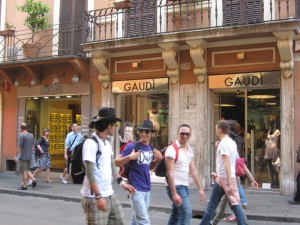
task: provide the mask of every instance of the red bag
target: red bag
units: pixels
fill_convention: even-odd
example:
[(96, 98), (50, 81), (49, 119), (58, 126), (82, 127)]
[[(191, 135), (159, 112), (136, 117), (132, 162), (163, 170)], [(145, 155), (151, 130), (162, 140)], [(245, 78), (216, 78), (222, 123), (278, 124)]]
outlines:
[(245, 159), (243, 158), (240, 158), (236, 159), (236, 176), (245, 176)]

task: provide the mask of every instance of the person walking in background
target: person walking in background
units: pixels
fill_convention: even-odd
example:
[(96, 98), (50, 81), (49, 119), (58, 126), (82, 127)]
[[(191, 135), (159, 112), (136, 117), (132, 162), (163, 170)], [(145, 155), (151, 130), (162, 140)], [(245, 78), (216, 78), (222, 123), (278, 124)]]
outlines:
[(78, 132), (78, 127), (77, 123), (72, 123), (71, 127), (72, 131), (69, 133), (68, 133), (66, 138), (65, 141), (64, 158), (65, 158), (67, 162), (67, 166), (64, 170), (62, 175), (60, 177), (62, 183), (67, 184), (66, 176), (67, 172), (69, 174), (71, 155), (72, 152), (75, 146), (82, 142), (83, 139), (81, 134), (82, 133)]
[[(189, 173), (190, 173), (198, 190), (200, 199), (201, 201), (205, 201), (205, 194), (199, 180), (198, 174), (195, 166), (194, 159), (194, 155), (192, 150), (188, 142), (191, 136), (191, 130), (190, 126), (186, 124), (181, 124), (178, 129), (178, 137), (176, 141), (166, 149), (165, 153), (166, 173), (167, 171), (166, 180), (166, 185), (167, 193), (172, 202), (172, 209), (170, 217), (167, 225), (181, 224), (179, 225), (189, 225), (192, 218), (192, 211), (189, 200), (189, 191), (188, 187), (189, 181)], [(178, 149), (178, 153), (176, 158), (176, 151), (174, 145), (175, 144)]]
[[(293, 200), (288, 200), (289, 204), (294, 205), (300, 205), (300, 171), (299, 171), (296, 179), (296, 183), (297, 183), (296, 187), (296, 191), (294, 195)], [(296, 150), (297, 155), (297, 159), (298, 158), (300, 159), (299, 155), (300, 153), (300, 152), (297, 152), (300, 151), (300, 147), (299, 146), (299, 150)], [(300, 163), (300, 160), (297, 160), (298, 163)]]
[(21, 127), (21, 134), (19, 135), (17, 148), (16, 149), (16, 155), (14, 160), (15, 162), (20, 161), (20, 169), (22, 177), (22, 183), (21, 187), (18, 188), (18, 190), (27, 190), (27, 185), (28, 177), (33, 180), (32, 185), (33, 188), (35, 188), (37, 184), (37, 182), (30, 171), (30, 168), (32, 153), (34, 149), (34, 138), (33, 134), (29, 133), (27, 130), (27, 125), (26, 123), (22, 123), (20, 129)]
[(214, 185), (213, 185), (210, 199), (208, 205), (201, 222), (200, 225), (211, 225), (210, 221), (214, 215), (217, 207), (223, 195), (225, 194), (236, 217), (239, 225), (246, 225), (247, 223), (241, 206), (240, 205), (240, 197), (238, 191), (237, 182), (235, 172), (236, 160), (238, 157), (237, 146), (235, 142), (228, 136), (229, 132), (229, 127), (228, 122), (224, 120), (219, 120), (216, 125), (216, 134), (220, 141), (216, 143), (217, 148), (216, 157), (216, 176)]
[(112, 186), (112, 176), (122, 188), (130, 193), (135, 193), (135, 188), (125, 182), (119, 174), (113, 163), (113, 153), (111, 144), (106, 136), (111, 136), (115, 133), (117, 122), (122, 120), (115, 116), (115, 110), (112, 108), (103, 107), (98, 111), (98, 116), (93, 118), (90, 124), (90, 127), (95, 129), (95, 133), (92, 134), (93, 139), (88, 139), (84, 142), (82, 154), (83, 162), (84, 162), (86, 175), (85, 175), (81, 190), (82, 199), (81, 201), (82, 207), (86, 216), (86, 224), (91, 225), (125, 225), (124, 221), (122, 207), (116, 198)]
[(37, 163), (39, 167), (36, 169), (33, 175), (35, 177), (40, 171), (45, 170), (46, 178), (46, 182), (51, 183), (53, 182), (50, 179), (50, 169), (51, 165), (49, 151), (49, 145), (50, 147), (49, 140), (49, 136), (50, 132), (49, 129), (45, 128), (44, 130), (43, 128), (43, 136), (38, 139), (36, 145), (40, 152), (40, 156), (38, 156)]
[(128, 180), (129, 182), (137, 191), (130, 196), (131, 200), (131, 205), (133, 209), (133, 213), (130, 225), (150, 225), (150, 221), (148, 211), (150, 204), (151, 183), (149, 170), (155, 169), (162, 158), (162, 154), (158, 150), (154, 149), (150, 144), (150, 140), (153, 132), (155, 132), (155, 128), (150, 120), (144, 120), (141, 125), (138, 129), (140, 137), (140, 140), (137, 142), (132, 142), (127, 145), (118, 157), (114, 161), (115, 165), (119, 167), (129, 162), (129, 168), (130, 170)]

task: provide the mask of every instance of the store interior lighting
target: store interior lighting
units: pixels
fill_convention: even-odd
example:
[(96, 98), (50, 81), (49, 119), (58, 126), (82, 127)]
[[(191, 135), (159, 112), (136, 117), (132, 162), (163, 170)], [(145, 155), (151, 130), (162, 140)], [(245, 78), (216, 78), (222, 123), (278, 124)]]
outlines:
[(36, 85), (37, 81), (36, 83), (36, 80), (32, 79), (34, 80), (30, 80), (32, 81), (30, 82), (32, 86)]
[(79, 82), (80, 78), (81, 77), (77, 74), (74, 74), (72, 78), (72, 82), (75, 83)]
[(14, 83), (14, 84), (16, 87), (19, 86), (19, 82), (17, 78)]
[(248, 98), (253, 99), (272, 99), (276, 97), (277, 96), (271, 95), (249, 95)]
[(58, 84), (59, 82), (59, 81), (58, 77), (54, 77), (52, 83), (53, 84)]

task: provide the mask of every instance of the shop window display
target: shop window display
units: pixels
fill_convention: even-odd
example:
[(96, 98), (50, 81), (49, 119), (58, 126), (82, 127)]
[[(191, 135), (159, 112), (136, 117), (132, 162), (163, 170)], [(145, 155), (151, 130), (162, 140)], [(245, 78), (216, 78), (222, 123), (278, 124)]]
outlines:
[(156, 130), (152, 137), (151, 143), (155, 148), (160, 149), (168, 144), (168, 94), (151, 94), (147, 95), (139, 94), (134, 94), (132, 95), (122, 95), (120, 96), (122, 104), (121, 109), (122, 120), (125, 121), (120, 127), (119, 133), (120, 137), (120, 143), (122, 144), (126, 143), (130, 140), (138, 140), (139, 138), (136, 128), (141, 124), (143, 120), (147, 119), (151, 120)]

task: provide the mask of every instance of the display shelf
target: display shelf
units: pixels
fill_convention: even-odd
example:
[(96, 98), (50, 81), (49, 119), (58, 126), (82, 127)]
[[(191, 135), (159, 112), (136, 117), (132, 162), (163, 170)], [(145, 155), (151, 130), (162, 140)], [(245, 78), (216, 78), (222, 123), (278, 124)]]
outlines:
[(69, 131), (69, 128), (71, 124), (72, 120), (72, 114), (70, 113), (53, 112), (49, 114), (49, 120), (50, 138), (49, 136), (50, 144), (50, 154), (64, 154), (64, 144), (66, 136), (66, 135)]

